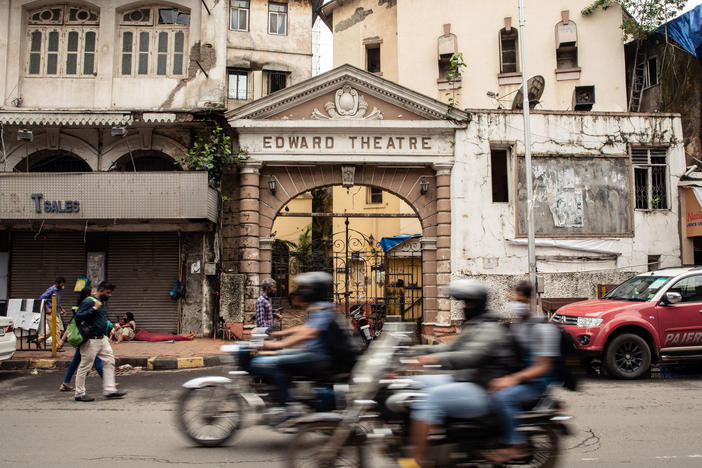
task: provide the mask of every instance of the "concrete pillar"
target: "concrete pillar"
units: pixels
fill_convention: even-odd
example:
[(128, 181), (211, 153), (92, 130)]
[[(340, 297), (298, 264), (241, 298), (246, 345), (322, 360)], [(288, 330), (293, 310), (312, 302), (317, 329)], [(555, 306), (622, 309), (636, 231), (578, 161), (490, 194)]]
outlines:
[(451, 205), (450, 190), (452, 166), (435, 164), (433, 167), (436, 173), (436, 187), (437, 191), (436, 206), (437, 216), (436, 221), (436, 266), (435, 275), (438, 295), (437, 300), (437, 313), (434, 321), (435, 325), (450, 327), (451, 321), (450, 300), (442, 292), (448, 285), (451, 279)]
[(259, 277), (260, 281), (266, 278), (271, 276), (272, 268), (272, 254), (273, 246), (275, 239), (271, 237), (261, 237), (259, 240), (260, 249), (259, 266)]
[(437, 306), (438, 292), (436, 280), (436, 238), (430, 237), (424, 237), (420, 239), (422, 250), (422, 258), (423, 312), (423, 322), (426, 324), (434, 324), (438, 313)]
[(255, 304), (259, 290), (259, 266), (260, 254), (259, 231), (259, 218), (258, 211), (259, 201), (260, 163), (250, 162), (240, 166), (240, 183), (239, 194), (240, 218), (239, 231), (240, 252), (239, 271), (245, 275), (245, 286), (244, 303), (245, 317), (247, 312), (254, 312)]

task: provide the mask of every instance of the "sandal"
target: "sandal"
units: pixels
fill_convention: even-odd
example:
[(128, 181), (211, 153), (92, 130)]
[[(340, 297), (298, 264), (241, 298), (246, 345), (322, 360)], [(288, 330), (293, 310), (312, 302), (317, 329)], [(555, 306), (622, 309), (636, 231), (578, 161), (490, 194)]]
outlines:
[(69, 383), (65, 383), (65, 382), (61, 384), (59, 388), (59, 391), (64, 392), (73, 391), (74, 389)]

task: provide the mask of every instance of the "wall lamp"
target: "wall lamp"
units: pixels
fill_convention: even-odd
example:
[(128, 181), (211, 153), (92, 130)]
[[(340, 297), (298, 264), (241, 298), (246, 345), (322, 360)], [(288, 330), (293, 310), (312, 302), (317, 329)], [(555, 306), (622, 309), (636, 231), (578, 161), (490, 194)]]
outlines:
[(272, 194), (275, 194), (276, 188), (276, 180), (274, 176), (272, 175), (271, 175), (268, 180), (268, 186)]
[(31, 142), (33, 141), (33, 134), (32, 130), (26, 129), (19, 129), (17, 133), (17, 139), (18, 141)]
[(116, 136), (122, 137), (126, 135), (128, 130), (124, 127), (112, 127), (111, 130), (111, 136), (115, 137)]
[(425, 177), (423, 177), (420, 182), (420, 190), (422, 195), (427, 193), (429, 188), (429, 183)]

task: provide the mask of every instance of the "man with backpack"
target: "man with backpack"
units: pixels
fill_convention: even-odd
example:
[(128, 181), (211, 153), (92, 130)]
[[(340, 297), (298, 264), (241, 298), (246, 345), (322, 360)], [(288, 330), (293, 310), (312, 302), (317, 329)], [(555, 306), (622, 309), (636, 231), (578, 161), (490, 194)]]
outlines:
[(525, 436), (516, 429), (516, 418), (520, 415), (522, 402), (538, 399), (546, 390), (560, 357), (561, 335), (558, 328), (532, 313), (530, 306), (533, 288), (530, 282), (522, 281), (515, 287), (509, 307), (510, 318), (514, 321), (510, 327), (514, 342), (524, 361), (524, 369), (492, 380), (488, 386), (493, 393), (494, 405), (502, 420), (503, 440), (506, 447), (483, 454), (488, 460), (498, 463), (503, 463), (523, 458), (530, 455)]
[(121, 398), (127, 393), (118, 391), (115, 384), (115, 359), (107, 335), (107, 309), (105, 304), (110, 298), (115, 287), (111, 282), (103, 281), (98, 286), (96, 294), (89, 296), (81, 302), (75, 316), (76, 322), (81, 322), (87, 325), (85, 340), (80, 346), (81, 361), (76, 373), (75, 388), (75, 400), (82, 402), (94, 401), (94, 398), (87, 395), (85, 385), (86, 376), (92, 367), (96, 356), (102, 360), (103, 366), (103, 393), (107, 399)]
[(334, 304), (330, 300), (333, 290), (333, 277), (327, 273), (321, 272), (307, 272), (294, 277), (297, 288), (294, 294), (308, 307), (308, 320), (302, 325), (271, 334), (282, 339), (278, 341), (264, 341), (263, 350), (281, 350), (278, 354), (271, 356), (256, 355), (250, 362), (251, 371), (255, 374), (263, 376), (276, 387), (275, 397), (281, 408), (286, 409), (285, 405), (289, 399), (289, 389), (291, 378), (297, 376), (319, 379), (330, 377), (345, 370), (344, 352), (335, 346), (342, 336)]

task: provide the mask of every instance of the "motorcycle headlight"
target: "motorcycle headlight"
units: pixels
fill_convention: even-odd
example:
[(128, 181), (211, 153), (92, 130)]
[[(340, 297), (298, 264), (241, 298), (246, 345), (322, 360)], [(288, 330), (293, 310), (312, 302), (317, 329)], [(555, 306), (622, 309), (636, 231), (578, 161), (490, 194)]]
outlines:
[(586, 328), (591, 327), (595, 327), (599, 326), (602, 322), (603, 320), (602, 318), (586, 317), (578, 317), (577, 320), (577, 327)]

